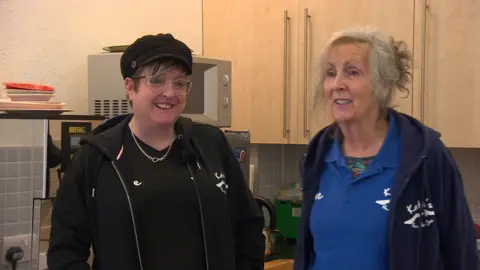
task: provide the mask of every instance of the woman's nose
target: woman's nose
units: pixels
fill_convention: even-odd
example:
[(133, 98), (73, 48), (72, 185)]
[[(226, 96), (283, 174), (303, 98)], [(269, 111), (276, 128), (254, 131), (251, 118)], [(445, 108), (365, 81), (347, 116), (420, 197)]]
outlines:
[(345, 88), (345, 81), (343, 76), (342, 75), (338, 75), (334, 78), (332, 86), (333, 90), (344, 90)]
[(162, 91), (163, 96), (168, 97), (175, 96), (175, 91), (173, 87), (173, 83), (171, 82), (167, 82), (163, 87), (161, 93)]

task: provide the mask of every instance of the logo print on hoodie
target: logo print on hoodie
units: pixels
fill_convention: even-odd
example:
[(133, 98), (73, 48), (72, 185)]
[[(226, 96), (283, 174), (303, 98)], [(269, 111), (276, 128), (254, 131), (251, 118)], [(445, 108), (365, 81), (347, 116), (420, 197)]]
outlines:
[(434, 222), (434, 218), (435, 214), (434, 208), (431, 202), (430, 203), (428, 197), (424, 202), (416, 201), (418, 202), (414, 205), (411, 204), (406, 207), (407, 211), (411, 216), (411, 218), (405, 221), (404, 224), (409, 225), (413, 228), (421, 228), (430, 226)]
[(225, 174), (223, 172), (217, 173), (219, 172), (214, 172), (215, 176), (220, 182), (217, 184), (215, 185), (225, 194), (226, 194), (228, 190), (228, 186), (225, 182), (224, 180), (225, 178)]

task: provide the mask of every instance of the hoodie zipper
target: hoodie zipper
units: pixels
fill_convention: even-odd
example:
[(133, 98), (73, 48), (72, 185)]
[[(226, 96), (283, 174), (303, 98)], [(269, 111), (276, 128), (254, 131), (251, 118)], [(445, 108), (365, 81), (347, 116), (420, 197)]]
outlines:
[(128, 202), (131, 218), (131, 219), (133, 226), (135, 243), (136, 245), (137, 255), (139, 262), (140, 270), (143, 270), (143, 263), (140, 251), (140, 249), (137, 230), (136, 222), (134, 216), (133, 209), (130, 196), (126, 186), (125, 182), (118, 169), (115, 162), (111, 160), (111, 163), (123, 187)]
[[(416, 165), (413, 170), (411, 170), (409, 174), (406, 175), (405, 180), (402, 185), (399, 191), (397, 198), (397, 203), (400, 198), (411, 178), (411, 175), (421, 166), (423, 159), (427, 156), (423, 154), (419, 161)], [(389, 241), (391, 244), (392, 240), (393, 227), (395, 220), (395, 216), (394, 212), (397, 205), (396, 204), (391, 208), (391, 217), (392, 215), (391, 221), (389, 225)], [(390, 270), (394, 270), (393, 259), (392, 261), (392, 256), (389, 255), (389, 260)]]
[[(186, 164), (196, 191), (198, 203), (199, 203), (200, 216), (202, 229), (204, 249), (205, 253), (205, 258), (206, 270), (209, 270), (209, 265), (208, 252), (206, 238), (205, 227), (204, 220), (202, 203), (200, 198), (200, 194), (198, 188), (191, 166), (186, 160), (185, 162)], [(201, 169), (200, 165), (197, 160), (196, 164), (197, 164), (198, 169)]]

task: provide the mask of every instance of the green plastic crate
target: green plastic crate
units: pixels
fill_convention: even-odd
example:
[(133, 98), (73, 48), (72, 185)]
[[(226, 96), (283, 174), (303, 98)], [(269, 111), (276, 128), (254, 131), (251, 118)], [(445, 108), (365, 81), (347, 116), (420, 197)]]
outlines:
[(282, 200), (276, 200), (275, 204), (276, 212), (276, 226), (278, 230), (284, 234), (287, 239), (296, 239), (297, 237), (302, 205), (297, 202)]

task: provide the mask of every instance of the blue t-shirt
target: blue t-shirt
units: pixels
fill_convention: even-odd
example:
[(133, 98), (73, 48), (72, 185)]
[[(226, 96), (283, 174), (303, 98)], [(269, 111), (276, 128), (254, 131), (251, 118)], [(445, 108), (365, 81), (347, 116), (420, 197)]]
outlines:
[(353, 269), (388, 270), (388, 223), (389, 205), (391, 197), (390, 192), (399, 162), (400, 154), (400, 136), (394, 118), (390, 116), (390, 123), (385, 140), (379, 152), (375, 157), (365, 158), (350, 158), (343, 155), (340, 143), (337, 138), (324, 158), (325, 169), (321, 172), (319, 190), (315, 197), (310, 219), (310, 226), (314, 241), (315, 260), (309, 269), (316, 270), (349, 270)]

